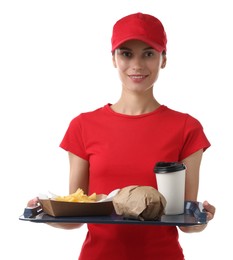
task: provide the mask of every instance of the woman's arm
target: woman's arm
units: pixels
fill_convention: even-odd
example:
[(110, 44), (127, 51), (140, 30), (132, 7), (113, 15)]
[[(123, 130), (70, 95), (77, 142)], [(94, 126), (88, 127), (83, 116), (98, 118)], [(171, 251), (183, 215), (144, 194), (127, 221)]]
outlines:
[[(89, 162), (69, 152), (68, 154), (69, 156), (70, 171), (69, 178), (69, 192), (70, 194), (75, 192), (79, 188), (83, 190), (85, 194), (88, 194), (89, 178)], [(84, 224), (71, 224), (53, 223), (48, 224), (50, 225), (57, 228), (68, 229), (73, 229), (81, 227)]]
[(84, 191), (85, 194), (88, 194), (89, 178), (89, 162), (71, 153), (68, 153), (69, 157), (70, 170), (69, 181), (69, 192), (70, 194), (76, 192), (77, 189), (80, 188)]
[[(186, 166), (187, 167), (186, 172), (185, 194), (185, 200), (197, 201), (199, 182), (199, 174), (200, 168), (203, 152), (203, 150), (199, 150), (188, 157), (182, 161)], [(193, 232), (200, 232), (206, 228), (207, 224), (202, 224), (204, 225), (197, 225), (185, 227), (183, 226), (178, 227), (184, 232), (190, 233)], [(206, 200), (203, 204), (204, 207), (207, 212), (207, 221), (213, 219), (215, 212), (215, 207), (207, 202)]]

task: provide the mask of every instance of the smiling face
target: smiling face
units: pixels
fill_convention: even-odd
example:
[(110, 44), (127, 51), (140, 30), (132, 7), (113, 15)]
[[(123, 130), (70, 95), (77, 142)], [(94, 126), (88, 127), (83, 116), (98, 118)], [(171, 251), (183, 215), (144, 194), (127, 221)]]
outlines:
[(122, 85), (125, 90), (138, 92), (141, 93), (153, 88), (153, 86), (157, 79), (159, 75), (160, 68), (164, 68), (166, 64), (166, 55), (160, 53), (145, 43), (141, 41), (135, 40), (131, 40), (124, 43), (114, 52), (113, 57), (113, 65), (117, 68)]

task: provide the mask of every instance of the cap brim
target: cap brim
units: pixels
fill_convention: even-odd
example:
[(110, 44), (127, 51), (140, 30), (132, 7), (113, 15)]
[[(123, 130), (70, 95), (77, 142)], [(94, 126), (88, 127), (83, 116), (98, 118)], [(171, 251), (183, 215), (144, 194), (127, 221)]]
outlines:
[(112, 50), (111, 50), (112, 52), (118, 48), (124, 43), (130, 40), (139, 40), (144, 42), (160, 53), (164, 51), (165, 49), (164, 47), (154, 42), (152, 42), (149, 40), (145, 39), (145, 37), (137, 36), (129, 36), (131, 37), (127, 37), (123, 39), (112, 46)]

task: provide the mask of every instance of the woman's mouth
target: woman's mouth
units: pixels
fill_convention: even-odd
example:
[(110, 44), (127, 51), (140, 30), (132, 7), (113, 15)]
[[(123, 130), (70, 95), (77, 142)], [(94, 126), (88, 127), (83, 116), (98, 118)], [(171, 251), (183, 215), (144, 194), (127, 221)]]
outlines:
[(137, 83), (142, 81), (148, 76), (146, 75), (129, 75), (129, 77), (133, 82), (137, 82)]

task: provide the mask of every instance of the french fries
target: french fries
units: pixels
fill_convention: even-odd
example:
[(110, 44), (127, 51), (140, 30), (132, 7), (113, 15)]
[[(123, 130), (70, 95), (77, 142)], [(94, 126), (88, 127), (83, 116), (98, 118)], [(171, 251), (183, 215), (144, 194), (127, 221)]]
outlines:
[(56, 201), (73, 202), (95, 202), (96, 200), (96, 193), (91, 194), (90, 196), (86, 195), (82, 189), (78, 188), (76, 192), (66, 196), (58, 196), (54, 198)]

